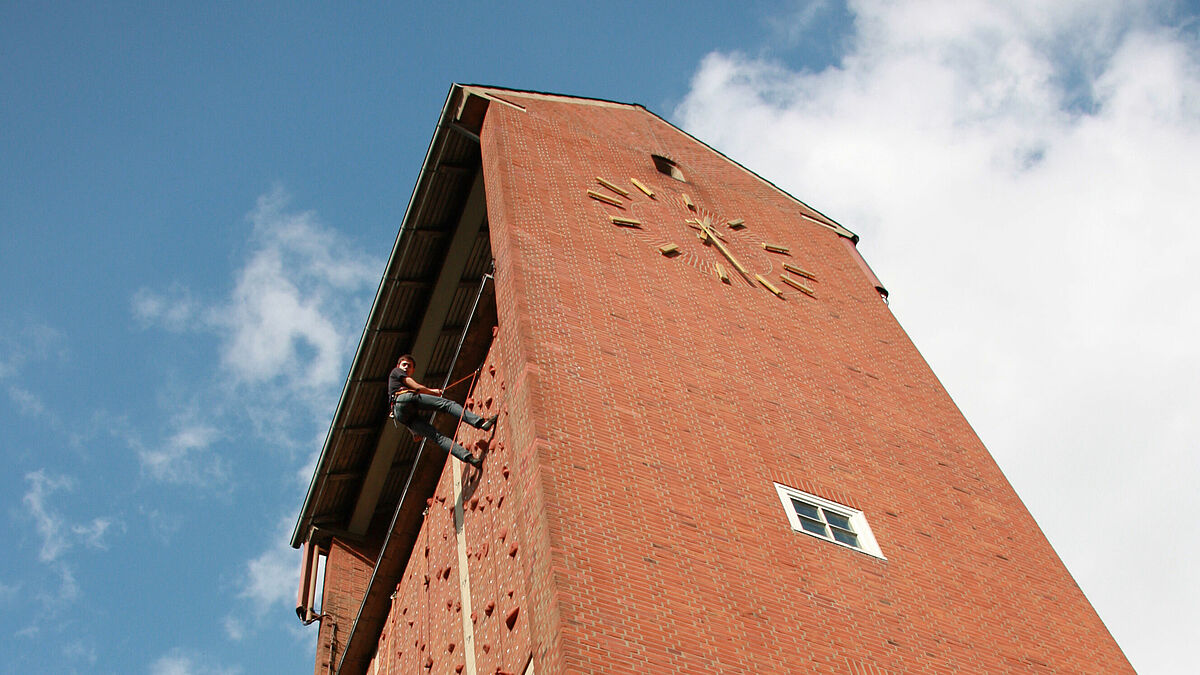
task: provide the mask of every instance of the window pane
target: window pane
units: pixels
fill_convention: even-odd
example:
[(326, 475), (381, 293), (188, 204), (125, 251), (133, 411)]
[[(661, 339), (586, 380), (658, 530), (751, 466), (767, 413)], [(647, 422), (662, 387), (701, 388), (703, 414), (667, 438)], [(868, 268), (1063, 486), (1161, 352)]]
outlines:
[(858, 537), (852, 532), (835, 528), (833, 528), (833, 538), (840, 542), (858, 548)]
[(851, 526), (849, 518), (840, 514), (825, 509), (825, 514), (827, 522), (832, 526), (846, 530), (854, 530)]
[(797, 513), (801, 516), (811, 518), (815, 520), (820, 520), (820, 515), (817, 507), (797, 500), (793, 498), (791, 501)]
[(803, 529), (809, 532), (828, 538), (829, 535), (824, 524), (818, 521), (817, 521), (802, 517), (799, 520)]

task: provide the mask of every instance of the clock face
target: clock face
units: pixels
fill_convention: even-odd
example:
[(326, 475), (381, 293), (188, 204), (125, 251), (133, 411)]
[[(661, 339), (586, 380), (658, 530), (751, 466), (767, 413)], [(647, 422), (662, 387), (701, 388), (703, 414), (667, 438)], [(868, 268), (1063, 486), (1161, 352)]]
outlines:
[(715, 281), (728, 285), (750, 286), (783, 298), (799, 294), (816, 297), (809, 286), (816, 278), (796, 264), (791, 248), (783, 243), (764, 240), (762, 233), (739, 217), (720, 213), (694, 201), (685, 191), (658, 191), (635, 178), (629, 178), (630, 188), (597, 176), (598, 188), (588, 190), (588, 197), (607, 205), (605, 211), (611, 224), (628, 229), (631, 235), (652, 245), (664, 258), (696, 268)]
[(679, 200), (685, 213), (676, 216), (676, 221), (667, 223), (659, 237), (666, 243), (677, 243), (681, 260), (726, 283), (740, 283), (758, 287), (755, 274), (769, 279), (772, 273), (778, 273), (779, 265), (754, 237), (752, 232), (740, 218), (724, 216), (700, 206), (688, 207), (682, 196)]

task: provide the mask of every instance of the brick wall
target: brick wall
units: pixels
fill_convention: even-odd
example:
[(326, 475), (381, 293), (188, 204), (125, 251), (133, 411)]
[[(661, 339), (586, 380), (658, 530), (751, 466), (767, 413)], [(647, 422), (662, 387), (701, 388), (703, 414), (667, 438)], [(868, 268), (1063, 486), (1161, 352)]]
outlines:
[[(503, 414), (494, 436), (463, 427), (458, 440), (489, 452), (482, 470), (465, 468), (463, 545), (468, 569), (460, 570), (452, 460), (446, 463), (368, 673), (463, 672), (470, 652), (480, 673), (593, 673), (753, 672), (758, 673), (1132, 672), (1129, 664), (973, 431), (889, 311), (842, 237), (818, 222), (822, 217), (641, 108), (511, 95), (525, 110), (493, 102), (481, 133), (490, 233), (495, 260), (498, 333), (468, 404), (482, 414)], [(864, 511), (886, 561), (792, 531), (773, 488), (775, 481)], [(717, 252), (700, 244), (684, 220), (707, 216), (719, 223), (742, 217), (748, 228), (728, 246), (786, 293), (783, 299), (736, 278), (724, 284), (714, 274)], [(328, 565), (325, 607), (347, 631), (370, 573), (368, 558), (336, 541)], [(814, 299), (777, 282), (784, 261), (813, 273)], [(598, 175), (631, 189), (619, 207), (586, 197)], [(688, 182), (677, 182), (654, 169), (652, 153), (675, 160)], [(611, 215), (639, 219), (642, 229), (614, 227)], [(754, 247), (764, 241), (788, 247), (787, 254), (768, 254)], [(317, 673), (331, 639), (322, 623)], [(631, 176), (654, 190), (654, 200), (631, 188)], [(681, 254), (665, 258), (658, 247), (676, 243)], [(466, 643), (464, 614), (474, 638)]]
[[(1012, 489), (835, 232), (812, 221), (819, 216), (642, 109), (520, 98), (525, 111), (493, 103), (482, 133), (490, 228), (496, 262), (500, 341), (492, 356), (506, 383), (507, 428), (501, 430), (518, 492), (526, 579), (536, 672), (1129, 672), (1126, 660)], [(791, 531), (771, 484), (776, 481), (864, 510), (887, 560), (881, 560)], [(814, 299), (784, 287), (785, 299), (740, 281), (724, 284), (713, 273), (714, 251), (699, 244), (684, 221), (705, 214), (719, 221), (742, 217), (748, 226), (737, 250), (774, 281), (786, 260), (815, 274)], [(587, 197), (598, 175), (628, 187), (633, 176), (656, 191), (653, 200), (633, 190), (621, 209)], [(674, 159), (688, 180), (683, 184), (655, 171), (651, 153)], [(752, 248), (763, 240), (789, 247), (789, 254), (763, 255)], [(611, 225), (613, 214), (642, 220), (640, 231)], [(657, 249), (676, 242), (683, 254), (667, 259)]]
[(356, 617), (366, 591), (375, 563), (374, 556), (379, 546), (357, 544), (333, 538), (326, 560), (322, 597), (322, 615), (318, 637), (314, 675), (326, 675), (331, 672), (330, 665), (336, 666), (347, 637)]

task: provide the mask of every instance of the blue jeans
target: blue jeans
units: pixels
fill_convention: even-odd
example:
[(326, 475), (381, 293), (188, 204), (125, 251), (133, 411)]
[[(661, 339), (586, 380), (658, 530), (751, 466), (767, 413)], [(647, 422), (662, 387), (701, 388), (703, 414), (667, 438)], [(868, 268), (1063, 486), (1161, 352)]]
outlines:
[(426, 394), (404, 393), (396, 397), (393, 410), (395, 420), (417, 434), (434, 441), (444, 450), (462, 461), (469, 461), (474, 457), (464, 448), (442, 433), (417, 413), (431, 410), (447, 414), (457, 419), (460, 418), (472, 427), (480, 428), (486, 420), (473, 412), (465, 409), (456, 402), (440, 397)]

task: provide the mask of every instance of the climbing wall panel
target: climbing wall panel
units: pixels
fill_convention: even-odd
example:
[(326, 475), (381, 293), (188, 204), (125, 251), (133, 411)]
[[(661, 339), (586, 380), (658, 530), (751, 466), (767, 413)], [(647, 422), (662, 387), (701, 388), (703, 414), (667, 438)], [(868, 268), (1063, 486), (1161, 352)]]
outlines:
[[(483, 416), (502, 415), (493, 435), (461, 424), (456, 440), (485, 459), (479, 469), (448, 460), (434, 495), (428, 502), (424, 522), (408, 566), (395, 591), (390, 612), (368, 672), (373, 674), (448, 673), (524, 673), (532, 652), (526, 605), (528, 569), (517, 510), (503, 401), (505, 385), (493, 362), (496, 346), (495, 342), (466, 402), (466, 407)], [(461, 504), (462, 537), (457, 536), (455, 505)], [(457, 491), (454, 470), (460, 471)], [(465, 570), (458, 562), (466, 558)]]

